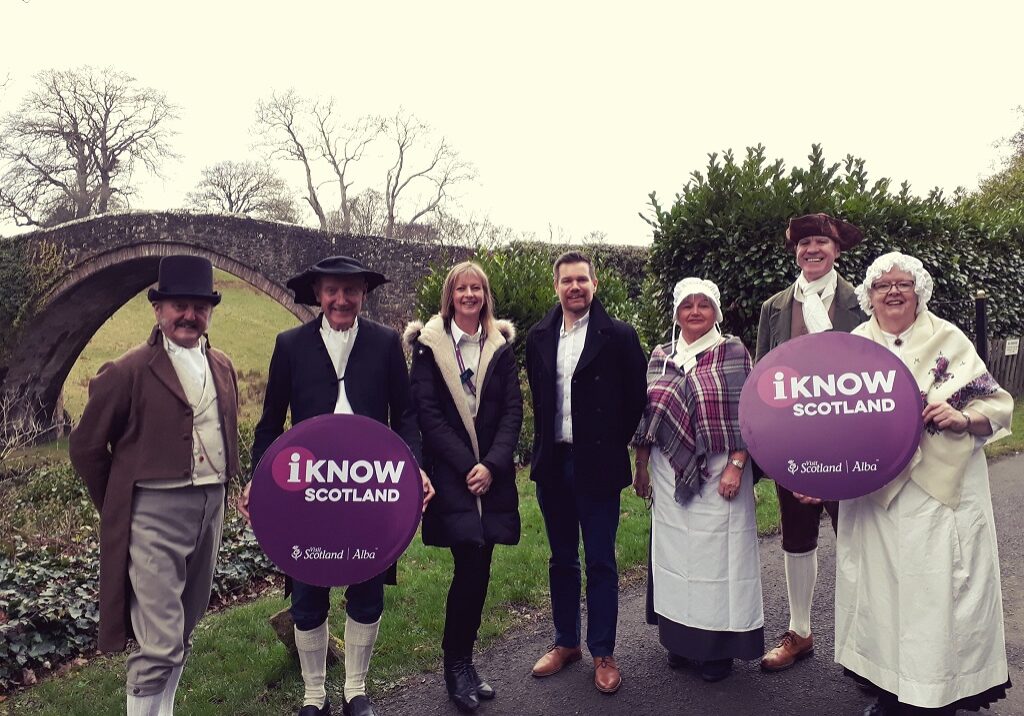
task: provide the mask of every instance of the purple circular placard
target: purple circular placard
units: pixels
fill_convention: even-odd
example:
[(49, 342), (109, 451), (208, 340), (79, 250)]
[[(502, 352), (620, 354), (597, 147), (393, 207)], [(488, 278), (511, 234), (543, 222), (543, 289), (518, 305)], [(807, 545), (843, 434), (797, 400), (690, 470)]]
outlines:
[(884, 347), (862, 337), (837, 331), (802, 336), (779, 345), (760, 360), (746, 381), (740, 400), (740, 429), (751, 454), (768, 476), (792, 491), (824, 499), (846, 499), (866, 495), (894, 479), (910, 461), (918, 445), (923, 427), (921, 416), (923, 405), (916, 380), (900, 359)]
[(392, 565), (410, 544), (420, 521), (423, 494), (419, 468), (407, 444), (385, 425), (364, 416), (330, 414), (307, 419), (277, 438), (263, 456), (253, 475), (249, 509), (255, 538), (275, 565), (290, 576), (311, 585), (338, 586), (358, 583), (376, 576)]

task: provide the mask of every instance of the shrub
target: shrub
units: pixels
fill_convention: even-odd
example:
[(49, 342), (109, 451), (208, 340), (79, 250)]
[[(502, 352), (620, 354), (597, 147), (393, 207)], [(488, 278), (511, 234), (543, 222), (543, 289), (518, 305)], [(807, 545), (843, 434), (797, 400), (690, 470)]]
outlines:
[[(863, 231), (866, 240), (841, 256), (836, 266), (854, 284), (861, 280), (869, 263), (885, 251), (898, 250), (920, 257), (935, 280), (935, 298), (928, 306), (972, 335), (974, 291), (983, 287), (990, 297), (989, 333), (994, 336), (1019, 333), (1024, 323), (1024, 254), (1021, 247), (1024, 227), (1020, 211), (988, 207), (959, 194), (948, 200), (936, 189), (923, 198), (912, 196), (906, 182), (894, 193), (888, 178), (869, 182), (864, 161), (848, 155), (843, 162), (828, 164), (819, 145), (813, 145), (807, 168), (796, 167), (787, 173), (781, 160), (768, 161), (761, 145), (749, 149), (739, 162), (729, 150), (721, 157), (711, 153), (705, 172), (695, 172), (671, 206), (664, 208), (652, 193), (654, 239), (650, 269), (662, 286), (669, 287), (687, 274), (714, 279), (721, 289), (725, 329), (742, 337), (749, 347), (753, 347), (761, 303), (793, 281), (797, 273), (792, 255), (782, 247), (789, 217), (820, 211), (851, 221)], [(664, 317), (647, 328), (647, 339), (670, 326), (670, 290), (662, 290), (655, 298), (663, 303), (657, 313)]]
[[(83, 483), (67, 462), (43, 466), (4, 481), (2, 498), (7, 506), (1, 525), (5, 528), (0, 544), (0, 692), (19, 684), (22, 669), (50, 669), (65, 661), (95, 649), (98, 620), (99, 559), (98, 518)], [(224, 603), (264, 585), (276, 571), (229, 499), (212, 593), (213, 604)], [(240, 427), (240, 451), (246, 471), (251, 445), (253, 424), (244, 422)]]

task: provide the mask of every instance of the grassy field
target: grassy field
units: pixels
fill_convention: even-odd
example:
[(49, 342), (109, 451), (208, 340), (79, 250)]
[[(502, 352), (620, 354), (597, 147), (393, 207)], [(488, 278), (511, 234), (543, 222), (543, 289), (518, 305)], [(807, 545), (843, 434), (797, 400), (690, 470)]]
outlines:
[[(209, 334), (212, 345), (226, 353), (232, 360), (239, 375), (242, 419), (259, 419), (266, 374), (276, 334), (298, 324), (298, 320), (280, 305), (242, 280), (218, 270), (214, 277), (215, 287), (225, 297), (215, 310)], [(142, 342), (154, 324), (153, 310), (144, 293), (132, 299), (104, 324), (87, 346), (70, 372), (64, 388), (65, 408), (75, 421), (79, 418), (85, 405), (89, 380), (95, 375), (100, 366)]]

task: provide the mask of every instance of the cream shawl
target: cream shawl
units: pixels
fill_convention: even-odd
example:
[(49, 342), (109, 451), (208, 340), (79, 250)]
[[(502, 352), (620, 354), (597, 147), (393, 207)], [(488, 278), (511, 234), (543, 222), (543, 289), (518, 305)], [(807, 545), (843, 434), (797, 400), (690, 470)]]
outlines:
[[(908, 342), (901, 348), (901, 357), (914, 376), (925, 403), (945, 401), (960, 410), (968, 408), (988, 418), (994, 432), (982, 440), (990, 442), (1008, 435), (1014, 405), (1012, 397), (996, 383), (965, 334), (952, 324), (925, 310), (916, 317)], [(908, 466), (892, 481), (872, 494), (873, 498), (886, 509), (908, 480), (912, 480), (933, 498), (952, 508), (959, 504), (962, 484), (967, 463), (976, 447), (976, 436), (937, 428), (930, 424), (925, 426), (920, 443)], [(875, 316), (851, 332), (885, 345), (884, 336)]]

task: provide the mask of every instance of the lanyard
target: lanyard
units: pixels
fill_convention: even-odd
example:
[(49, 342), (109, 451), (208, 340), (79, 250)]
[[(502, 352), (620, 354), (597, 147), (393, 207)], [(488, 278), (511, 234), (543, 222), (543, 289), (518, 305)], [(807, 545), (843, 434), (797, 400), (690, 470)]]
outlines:
[[(455, 340), (453, 335), (452, 340), (458, 365), (460, 372), (460, 379), (462, 383), (470, 392), (473, 397), (476, 397), (476, 389), (472, 379), (474, 371), (466, 367), (459, 345)], [(485, 338), (481, 331), (481, 337), (479, 341), (481, 355), (484, 344)]]

